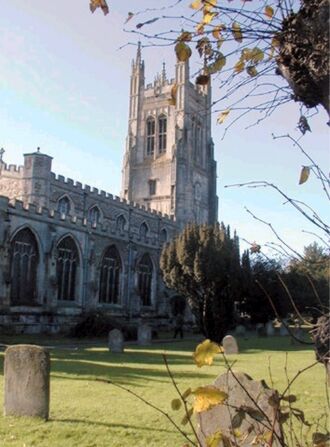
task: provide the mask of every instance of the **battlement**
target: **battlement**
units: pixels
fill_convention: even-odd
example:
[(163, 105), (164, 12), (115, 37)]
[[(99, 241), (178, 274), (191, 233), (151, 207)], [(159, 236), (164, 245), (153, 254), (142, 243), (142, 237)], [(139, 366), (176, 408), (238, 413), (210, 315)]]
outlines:
[[(0, 196), (0, 210), (9, 210), (9, 214), (15, 210), (19, 215), (24, 216), (24, 220), (37, 218), (37, 219), (42, 221), (42, 216), (49, 224), (49, 218), (55, 224), (60, 226), (66, 223), (73, 226), (78, 229), (79, 227), (86, 232), (86, 229), (111, 237), (115, 236), (122, 239), (135, 241), (149, 245), (156, 245), (159, 243), (157, 234), (152, 233), (146, 237), (142, 237), (137, 231), (137, 227), (122, 229), (117, 227), (113, 222), (107, 221), (98, 223), (98, 224), (89, 222), (86, 218), (62, 214), (57, 210), (37, 206), (33, 204), (27, 204), (19, 200), (12, 202), (6, 196)], [(146, 213), (152, 218), (156, 217), (161, 218), (162, 224), (170, 223), (173, 228), (173, 221), (166, 216), (165, 217), (153, 210), (151, 213)], [(162, 229), (165, 226), (161, 225)]]
[(13, 164), (9, 164), (3, 163), (2, 166), (2, 171), (9, 172), (13, 174), (17, 174), (22, 175), (24, 172), (24, 166), (20, 165)]
[(174, 221), (174, 217), (146, 207), (135, 202), (129, 201), (125, 199), (94, 187), (92, 187), (89, 185), (84, 185), (69, 178), (66, 179), (64, 176), (51, 173), (51, 180), (58, 186), (62, 186), (66, 189), (68, 188), (74, 193), (83, 194), (87, 194), (92, 197), (105, 199), (107, 201), (118, 204), (125, 204), (130, 207), (143, 212), (147, 216), (153, 215), (151, 217), (157, 216), (163, 219), (168, 220), (172, 222)]

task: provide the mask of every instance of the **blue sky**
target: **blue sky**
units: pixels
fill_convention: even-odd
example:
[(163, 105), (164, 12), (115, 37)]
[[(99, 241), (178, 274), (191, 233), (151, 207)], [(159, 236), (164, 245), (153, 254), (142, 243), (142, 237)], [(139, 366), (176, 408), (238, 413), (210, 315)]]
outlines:
[[(154, 6), (154, 1), (140, 0), (110, 1), (110, 14), (104, 17), (100, 10), (91, 15), (87, 0), (56, 0), (56, 2), (40, 0), (11, 0), (2, 5), (0, 20), (0, 146), (6, 149), (4, 158), (7, 163), (22, 164), (22, 154), (40, 146), (42, 151), (54, 156), (53, 168), (55, 172), (116, 194), (120, 192), (122, 159), (127, 128), (128, 101), (130, 66), (136, 50), (134, 46), (126, 43), (136, 43), (137, 36), (123, 32), (123, 25), (129, 11)], [(260, 180), (272, 181), (291, 197), (304, 201), (315, 209), (326, 220), (329, 214), (328, 204), (316, 179), (312, 178), (303, 185), (298, 185), (299, 174), (302, 165), (308, 164), (298, 149), (286, 140), (273, 140), (272, 133), (280, 135), (289, 133), (298, 138), (300, 134), (295, 127), (299, 117), (299, 105), (291, 104), (281, 109), (257, 126), (245, 129), (256, 118), (251, 115), (239, 121), (222, 140), (223, 127), (216, 124), (214, 114), (213, 134), (218, 171), (219, 219), (237, 229), (239, 236), (263, 244), (268, 241), (276, 240), (266, 226), (256, 221), (245, 211), (246, 207), (259, 217), (271, 223), (288, 243), (299, 250), (316, 238), (301, 231), (315, 231), (315, 227), (310, 225), (275, 192), (270, 189), (225, 188), (224, 185)], [(304, 147), (325, 172), (329, 173), (329, 150), (327, 116), (322, 110), (310, 120), (312, 131), (301, 140)], [(160, 71), (162, 62), (166, 62), (169, 77), (173, 77), (175, 60), (173, 48), (144, 48), (143, 55), (146, 65), (146, 81), (152, 82), (156, 72)], [(218, 94), (216, 80), (213, 85), (214, 99)]]

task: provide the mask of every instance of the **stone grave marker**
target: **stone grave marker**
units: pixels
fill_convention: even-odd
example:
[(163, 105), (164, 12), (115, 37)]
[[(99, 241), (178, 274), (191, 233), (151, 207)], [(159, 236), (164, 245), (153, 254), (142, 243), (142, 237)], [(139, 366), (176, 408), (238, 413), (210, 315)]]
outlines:
[(222, 341), (222, 345), (224, 350), (225, 355), (236, 354), (240, 353), (239, 352), (238, 345), (236, 339), (232, 335), (228, 335), (224, 337)]
[[(285, 336), (289, 335), (289, 333), (287, 329), (284, 325), (285, 324), (281, 323), (280, 330), (280, 336)], [(288, 324), (287, 321), (286, 324)]]
[(262, 323), (258, 323), (256, 326), (256, 332), (258, 337), (265, 337), (267, 336), (267, 332), (265, 327)]
[[(279, 447), (284, 444), (280, 443), (282, 432), (281, 426), (277, 418), (277, 412), (276, 408), (278, 399), (278, 395), (277, 391), (268, 388), (263, 381), (254, 381), (250, 377), (243, 373), (232, 373), (228, 371), (217, 378), (214, 383), (215, 387), (228, 394), (228, 398), (223, 405), (217, 405), (207, 411), (196, 414), (199, 427), (199, 436), (202, 446), (206, 447), (206, 437), (213, 435), (217, 432), (221, 431), (221, 433), (232, 441), (232, 445), (238, 445), (241, 447), (251, 447), (254, 439), (257, 435), (261, 435), (271, 432), (273, 426), (275, 434), (272, 445), (274, 447)], [(233, 429), (238, 430), (243, 436), (235, 441), (233, 434)]]
[(22, 416), (39, 417), (47, 420), (49, 415), (50, 374), (50, 359), (49, 352), (44, 348), (39, 346), (27, 345), (12, 345), (5, 351), (4, 368), (4, 416)]
[(150, 345), (151, 344), (152, 336), (152, 331), (150, 326), (146, 325), (142, 325), (138, 327), (138, 344), (142, 346)]
[(244, 325), (237, 325), (235, 329), (235, 334), (238, 336), (245, 337), (246, 335), (246, 329)]
[(275, 334), (274, 325), (273, 327), (273, 323), (274, 322), (270, 321), (268, 323), (267, 321), (266, 328), (266, 332), (267, 336), (274, 336)]
[(108, 345), (110, 352), (115, 353), (122, 353), (124, 350), (124, 338), (122, 332), (118, 329), (114, 329), (109, 332)]

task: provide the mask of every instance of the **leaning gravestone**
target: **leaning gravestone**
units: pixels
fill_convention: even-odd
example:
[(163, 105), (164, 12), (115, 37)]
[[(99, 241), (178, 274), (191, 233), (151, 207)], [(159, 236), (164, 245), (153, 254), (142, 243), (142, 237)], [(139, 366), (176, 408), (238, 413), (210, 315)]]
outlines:
[(150, 326), (146, 325), (143, 325), (138, 327), (138, 344), (142, 346), (145, 346), (151, 344), (152, 336), (152, 331)]
[(124, 338), (122, 332), (118, 329), (114, 329), (109, 332), (108, 344), (109, 350), (113, 353), (122, 353), (124, 350)]
[(233, 336), (229, 335), (228, 335), (224, 337), (222, 341), (222, 345), (224, 350), (225, 355), (236, 354), (240, 353), (239, 352), (238, 345), (236, 340)]
[[(207, 447), (206, 438), (211, 436), (218, 432), (232, 441), (227, 445), (238, 445), (241, 447), (250, 447), (257, 435), (261, 441), (264, 434), (266, 439), (274, 428), (274, 433), (272, 447), (281, 447), (280, 439), (282, 431), (277, 416), (278, 395), (277, 391), (268, 388), (263, 381), (254, 381), (250, 377), (243, 373), (233, 373), (229, 371), (217, 377), (214, 383), (215, 387), (225, 392), (228, 396), (227, 400), (221, 405), (217, 405), (207, 411), (203, 412), (197, 414), (197, 418), (199, 431), (199, 436), (202, 447)], [(234, 431), (241, 433), (240, 437), (235, 439), (234, 435)]]
[(270, 321), (268, 323), (267, 321), (266, 328), (266, 332), (267, 336), (274, 336), (275, 334), (274, 325), (273, 327), (273, 323), (274, 322)]
[(44, 419), (48, 419), (49, 411), (50, 372), (50, 358), (49, 353), (44, 347), (29, 345), (15, 345), (10, 347), (5, 351), (4, 370), (4, 416), (22, 416), (39, 417)]

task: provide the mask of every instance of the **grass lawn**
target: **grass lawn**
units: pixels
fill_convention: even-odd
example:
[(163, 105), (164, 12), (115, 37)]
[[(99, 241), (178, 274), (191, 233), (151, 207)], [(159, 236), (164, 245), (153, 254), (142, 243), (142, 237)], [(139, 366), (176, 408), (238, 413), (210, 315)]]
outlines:
[[(104, 447), (177, 447), (181, 447), (185, 442), (164, 417), (126, 392), (107, 384), (93, 381), (96, 378), (108, 378), (134, 391), (172, 415), (176, 421), (180, 421), (183, 416), (182, 412), (172, 412), (170, 404), (172, 398), (177, 397), (163, 364), (162, 353), (166, 351), (171, 369), (181, 390), (211, 383), (217, 375), (226, 371), (220, 357), (212, 366), (199, 369), (193, 364), (191, 354), (197, 342), (187, 341), (155, 345), (147, 348), (131, 346), (122, 354), (112, 354), (104, 347), (97, 346), (72, 350), (59, 346), (51, 350), (51, 393), (50, 420), (46, 422), (25, 418), (0, 417), (0, 447), (7, 447)], [(238, 339), (241, 352), (238, 356), (230, 356), (231, 360), (237, 360), (234, 369), (246, 372), (256, 379), (264, 379), (270, 384), (269, 371), (270, 367), (274, 387), (281, 391), (285, 388), (287, 381), (284, 370), (286, 363), (289, 377), (293, 377), (298, 370), (307, 366), (314, 361), (314, 352), (307, 346), (292, 346), (288, 337), (256, 338), (252, 337), (248, 340)], [(296, 406), (304, 410), (307, 419), (315, 420), (326, 411), (325, 382), (325, 371), (321, 365), (317, 365), (303, 374), (295, 383), (292, 390), (299, 399)], [(3, 373), (0, 375), (0, 406), (3, 402)], [(54, 345), (53, 341), (44, 339), (42, 343)], [(1, 364), (3, 361), (3, 351), (0, 355)], [(15, 341), (23, 342), (16, 337)]]

